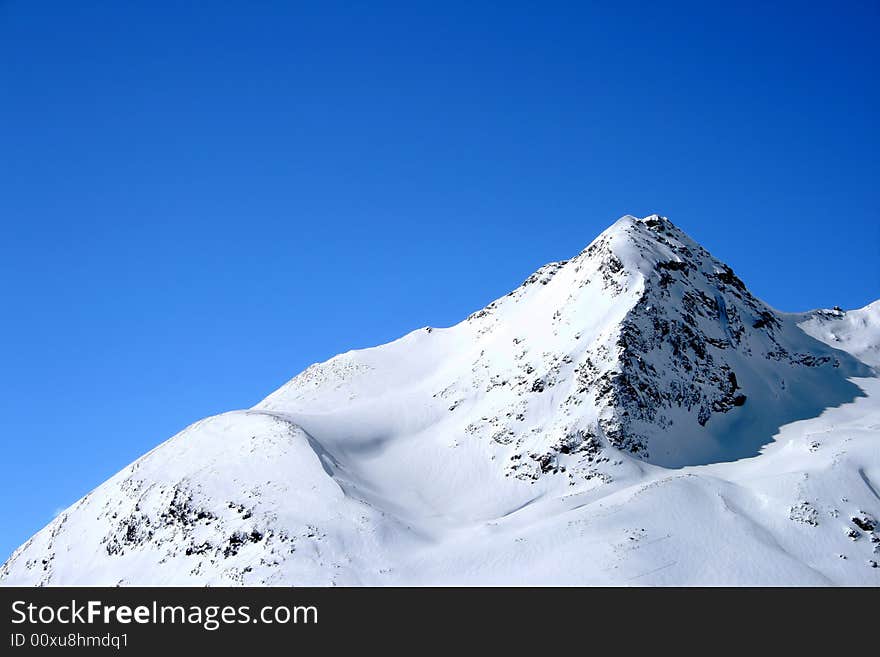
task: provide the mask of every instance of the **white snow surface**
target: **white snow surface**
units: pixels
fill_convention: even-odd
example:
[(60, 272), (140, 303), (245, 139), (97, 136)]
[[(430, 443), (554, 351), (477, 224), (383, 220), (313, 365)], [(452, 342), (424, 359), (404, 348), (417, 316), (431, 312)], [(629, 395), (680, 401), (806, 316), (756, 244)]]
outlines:
[(880, 367), (880, 299), (861, 309), (845, 312), (839, 309), (814, 311), (805, 315), (799, 325), (807, 333), (820, 340), (854, 355), (864, 362), (876, 367)]
[(0, 584), (29, 585), (880, 585), (880, 300), (860, 310), (781, 314), (752, 296), (734, 273), (662, 216), (622, 217), (574, 259), (544, 266), (514, 291), (449, 329), (422, 328), (384, 346), (348, 352), (313, 365), (254, 407), (200, 420), (152, 450), (67, 509), (19, 548), (0, 569)]

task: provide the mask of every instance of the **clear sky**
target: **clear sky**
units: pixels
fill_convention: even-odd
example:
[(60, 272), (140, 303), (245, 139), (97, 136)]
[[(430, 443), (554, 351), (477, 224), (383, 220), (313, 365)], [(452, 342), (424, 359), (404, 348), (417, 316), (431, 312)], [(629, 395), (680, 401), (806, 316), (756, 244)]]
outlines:
[(348, 349), (386, 342), (420, 326), (448, 326), (516, 286), (542, 263), (573, 256), (620, 215), (663, 213), (731, 265), (759, 296), (783, 311), (828, 306), (860, 307), (880, 296), (878, 3), (874, 2), (808, 3), (693, 3), (411, 2), (60, 2), (0, 0), (0, 373), (0, 499), (0, 560), (65, 507), (142, 453), (201, 416), (252, 405), (307, 365)]

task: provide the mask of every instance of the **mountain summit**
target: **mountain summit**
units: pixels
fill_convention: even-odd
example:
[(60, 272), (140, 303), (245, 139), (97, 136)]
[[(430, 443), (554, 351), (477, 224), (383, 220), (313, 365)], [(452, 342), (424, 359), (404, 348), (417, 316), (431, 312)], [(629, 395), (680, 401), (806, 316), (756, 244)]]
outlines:
[(197, 422), (132, 464), (68, 509), (14, 553), (0, 571), (0, 581), (12, 584), (626, 584), (864, 584), (880, 584), (880, 531), (879, 388), (876, 371), (880, 334), (876, 303), (862, 310), (781, 314), (753, 296), (733, 271), (662, 216), (620, 218), (576, 257), (543, 266), (517, 288), (451, 328), (423, 328), (381, 347), (348, 352), (310, 367), (250, 410), (232, 412)]

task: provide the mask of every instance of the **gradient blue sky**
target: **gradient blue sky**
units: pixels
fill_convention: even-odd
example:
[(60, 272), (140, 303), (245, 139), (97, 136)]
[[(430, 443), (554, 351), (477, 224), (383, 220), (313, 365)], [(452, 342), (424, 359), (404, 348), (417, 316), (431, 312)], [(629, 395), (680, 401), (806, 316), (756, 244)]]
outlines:
[(736, 270), (757, 294), (781, 310), (863, 305), (880, 296), (880, 251), (877, 2), (709, 7), (718, 3), (581, 3), (85, 2), (0, 1), (0, 282), (2, 286), (0, 459), (0, 559), (65, 507), (142, 453), (201, 416), (251, 405), (306, 366), (347, 349), (383, 343), (421, 325), (447, 326), (511, 289), (541, 264), (574, 255), (621, 214), (664, 213)]

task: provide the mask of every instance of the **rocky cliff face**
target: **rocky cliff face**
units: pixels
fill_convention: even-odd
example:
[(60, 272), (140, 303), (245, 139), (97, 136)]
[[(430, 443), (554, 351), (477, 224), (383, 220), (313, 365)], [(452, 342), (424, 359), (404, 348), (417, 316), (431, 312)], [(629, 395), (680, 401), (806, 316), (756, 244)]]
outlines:
[[(668, 443), (662, 439), (674, 433), (678, 442), (673, 452), (684, 456), (688, 441), (712, 441), (716, 423), (731, 441), (729, 422), (720, 422), (719, 418), (750, 403), (751, 409), (741, 411), (752, 415), (772, 412), (766, 407), (769, 398), (776, 407), (815, 394), (812, 383), (824, 388), (829, 381), (840, 381), (866, 369), (849, 356), (803, 336), (788, 316), (780, 314), (753, 296), (729, 266), (719, 261), (664, 218), (655, 216), (619, 224), (610, 239), (601, 238), (584, 252), (589, 258), (599, 257), (604, 264), (602, 271), (612, 273), (612, 291), (635, 287), (638, 291), (637, 300), (620, 322), (613, 345), (602, 344), (589, 355), (608, 358), (614, 364), (599, 372), (590, 356), (581, 363), (579, 390), (592, 392), (592, 400), (599, 410), (598, 427), (611, 445), (651, 461), (653, 453), (660, 464), (668, 461), (665, 454), (652, 449), (652, 443)], [(614, 249), (625, 251), (630, 267), (623, 266)]]

